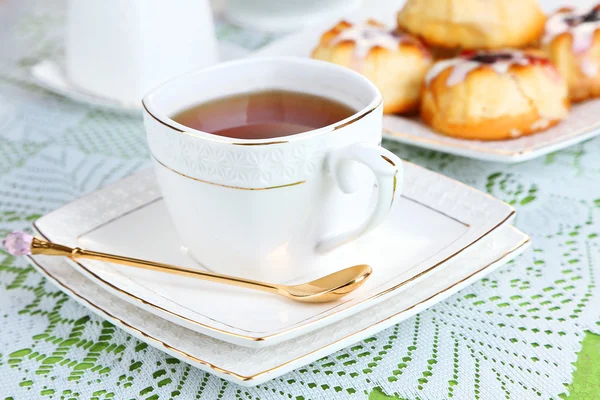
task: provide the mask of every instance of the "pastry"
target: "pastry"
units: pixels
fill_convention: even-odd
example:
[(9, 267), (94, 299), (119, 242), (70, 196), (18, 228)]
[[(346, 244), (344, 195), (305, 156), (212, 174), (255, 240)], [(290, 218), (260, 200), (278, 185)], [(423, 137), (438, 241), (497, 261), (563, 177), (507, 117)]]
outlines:
[(480, 49), (497, 49), (507, 47), (522, 47), (536, 41), (541, 35), (544, 29), (545, 15), (540, 9), (536, 0), (408, 0), (398, 15), (398, 26), (403, 29), (423, 39), (428, 45), (445, 48)]
[(600, 97), (600, 4), (590, 9), (584, 9), (562, 8), (548, 19), (542, 41), (543, 48), (551, 60), (556, 66), (561, 74), (567, 81), (571, 100), (577, 102), (592, 97)]
[(566, 83), (549, 60), (538, 52), (514, 50), (498, 50), (494, 51), (465, 51), (458, 57), (437, 62), (427, 74), (421, 106), (421, 118), (435, 130), (448, 135), (467, 139), (496, 140), (515, 138), (548, 128), (567, 116), (569, 108), (568, 90)]
[(339, 23), (330, 30), (324, 33), (312, 54), (312, 58), (328, 61), (351, 68), (363, 74), (375, 84), (382, 93), (384, 100), (384, 113), (401, 113), (414, 111), (418, 109), (423, 81), (426, 73), (432, 62), (430, 54), (420, 41), (409, 35), (395, 30), (390, 30), (372, 19), (363, 24), (356, 25), (343, 21)]

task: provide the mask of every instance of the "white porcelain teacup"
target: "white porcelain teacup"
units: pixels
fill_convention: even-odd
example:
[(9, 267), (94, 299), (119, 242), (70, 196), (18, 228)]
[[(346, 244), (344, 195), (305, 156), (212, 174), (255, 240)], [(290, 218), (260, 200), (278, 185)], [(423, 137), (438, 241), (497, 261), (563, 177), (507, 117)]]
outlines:
[(343, 15), (360, 6), (362, 0), (234, 0), (227, 0), (227, 18), (237, 24), (254, 30), (272, 32), (290, 32), (330, 19), (338, 19)]
[[(151, 92), (143, 99), (145, 126), (159, 184), (168, 209), (183, 243), (194, 258), (207, 268), (216, 272), (276, 282), (296, 278), (308, 272), (315, 256), (367, 233), (383, 221), (402, 185), (401, 159), (380, 146), (382, 134), (382, 97), (376, 87), (360, 74), (333, 64), (309, 59), (273, 57), (247, 59), (223, 64), (175, 78)], [(172, 120), (171, 116), (194, 105), (227, 96), (268, 89), (278, 89), (307, 93), (340, 101), (357, 110), (355, 114), (332, 125), (298, 134), (270, 139), (237, 139), (219, 136), (189, 128)]]

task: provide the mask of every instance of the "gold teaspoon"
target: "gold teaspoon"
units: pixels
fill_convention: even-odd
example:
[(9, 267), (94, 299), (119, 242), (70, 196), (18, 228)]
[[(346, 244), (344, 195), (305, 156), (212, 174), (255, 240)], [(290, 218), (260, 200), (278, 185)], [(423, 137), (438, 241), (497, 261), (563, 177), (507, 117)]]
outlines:
[(168, 264), (81, 249), (77, 247), (73, 248), (37, 238), (23, 232), (11, 232), (3, 242), (4, 246), (11, 255), (19, 255), (39, 254), (55, 256), (65, 256), (72, 259), (83, 258), (115, 263), (139, 268), (191, 277), (203, 280), (225, 284), (277, 294), (296, 301), (311, 303), (319, 303), (335, 301), (358, 288), (365, 282), (372, 272), (372, 267), (364, 264), (352, 266), (309, 282), (293, 285), (274, 284), (176, 266)]

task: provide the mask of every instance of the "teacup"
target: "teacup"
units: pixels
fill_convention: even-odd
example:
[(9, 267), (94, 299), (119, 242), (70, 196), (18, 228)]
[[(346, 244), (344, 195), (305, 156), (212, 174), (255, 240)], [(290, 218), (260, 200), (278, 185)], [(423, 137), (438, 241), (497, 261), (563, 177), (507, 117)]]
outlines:
[(294, 0), (227, 0), (226, 17), (237, 24), (254, 30), (272, 32), (291, 32), (329, 19), (336, 20), (360, 6), (362, 0), (304, 0), (300, 1)]
[[(312, 260), (322, 253), (368, 233), (383, 221), (402, 185), (401, 159), (380, 146), (382, 135), (382, 95), (370, 81), (356, 72), (330, 63), (308, 59), (281, 57), (269, 57), (229, 62), (181, 76), (165, 83), (144, 97), (144, 118), (148, 141), (159, 185), (170, 215), (183, 243), (195, 259), (209, 270), (230, 275), (280, 282), (302, 276), (311, 270)], [(355, 114), (332, 125), (298, 134), (270, 139), (237, 139), (219, 136), (189, 128), (170, 119), (174, 114), (193, 105), (228, 96), (267, 89), (301, 92), (337, 100), (357, 110)]]

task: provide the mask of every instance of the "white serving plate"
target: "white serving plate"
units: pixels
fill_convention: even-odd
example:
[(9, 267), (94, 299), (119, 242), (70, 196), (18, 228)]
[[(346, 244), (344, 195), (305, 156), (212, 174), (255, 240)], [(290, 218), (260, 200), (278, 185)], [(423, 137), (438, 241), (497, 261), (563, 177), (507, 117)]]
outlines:
[(440, 268), (398, 296), (394, 296), (387, 301), (340, 321), (288, 341), (261, 349), (256, 349), (235, 345), (202, 335), (149, 313), (109, 293), (75, 270), (63, 258), (44, 256), (31, 256), (30, 261), (35, 268), (68, 295), (100, 316), (141, 340), (187, 363), (242, 386), (254, 386), (314, 361), (372, 335), (434, 305), (486, 275), (521, 253), (529, 245), (529, 237), (509, 225), (504, 225), (448, 262), (444, 268)]
[[(195, 331), (235, 344), (252, 347), (263, 347), (291, 339), (357, 313), (409, 288), (444, 266), (453, 258), (510, 220), (515, 212), (512, 207), (493, 197), (446, 177), (410, 163), (404, 163), (405, 180), (403, 195), (394, 203), (387, 221), (370, 234), (317, 258), (313, 265), (307, 265), (307, 273), (294, 282), (306, 281), (352, 265), (369, 263), (375, 271), (362, 287), (337, 302), (321, 304), (301, 304), (279, 296), (182, 277), (90, 260), (72, 262), (74, 268), (116, 296), (156, 315)], [(196, 268), (203, 268), (185, 253), (164, 206), (152, 171), (144, 171), (64, 206), (35, 221), (35, 228), (46, 238), (63, 244)], [(235, 251), (235, 243), (231, 243), (231, 251)]]
[[(383, 132), (385, 138), (407, 144), (480, 160), (508, 163), (514, 163), (530, 160), (587, 140), (600, 134), (600, 98), (573, 105), (568, 118), (556, 126), (542, 132), (512, 140), (490, 141), (480, 141), (452, 138), (435, 132), (417, 118), (391, 115), (384, 117)], [(323, 32), (329, 30), (340, 18), (319, 24), (293, 34), (271, 44), (252, 54), (252, 56), (288, 56), (309, 57)], [(391, 27), (396, 25), (395, 17), (403, 2), (387, 3), (376, 1), (367, 3), (358, 11), (348, 14), (344, 19), (354, 22), (359, 22), (373, 17)], [(555, 8), (553, 2), (547, 2), (543, 4), (545, 10), (549, 11)]]

